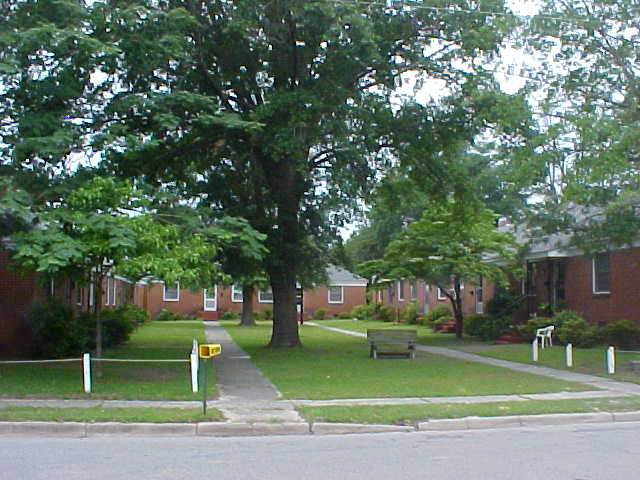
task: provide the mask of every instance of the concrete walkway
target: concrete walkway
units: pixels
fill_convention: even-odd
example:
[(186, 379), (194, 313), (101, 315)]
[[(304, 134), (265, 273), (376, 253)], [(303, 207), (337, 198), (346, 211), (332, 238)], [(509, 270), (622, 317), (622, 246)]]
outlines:
[(214, 359), (215, 368), (220, 397), (217, 401), (207, 403), (221, 410), (226, 418), (232, 422), (246, 423), (261, 422), (299, 422), (303, 421), (290, 401), (281, 400), (281, 395), (274, 386), (255, 365), (251, 359), (217, 322), (206, 322), (205, 327), (205, 333), (208, 342), (222, 344), (222, 354)]
[[(241, 436), (297, 434), (332, 434), (401, 431), (448, 430), (576, 423), (640, 421), (640, 412), (535, 415), (530, 416), (447, 419), (422, 422), (414, 426), (307, 423), (296, 413), (295, 406), (436, 404), (445, 403), (477, 403), (536, 400), (578, 399), (640, 395), (640, 385), (543, 367), (500, 360), (443, 347), (417, 346), (418, 350), (468, 361), (483, 363), (519, 371), (591, 385), (599, 390), (534, 394), (440, 397), (386, 398), (321, 400), (283, 400), (275, 387), (261, 372), (246, 354), (217, 322), (206, 322), (205, 327), (207, 342), (222, 344), (222, 354), (214, 359), (220, 399), (208, 402), (208, 406), (220, 409), (226, 418), (227, 422), (201, 422), (194, 424), (150, 424), (71, 422), (0, 422), (0, 433), (27, 434), (52, 434), (85, 436), (109, 434)], [(13, 405), (61, 407), (83, 407), (100, 406), (105, 407), (200, 408), (200, 401), (139, 401), (18, 399), (0, 398), (0, 407)], [(309, 322), (308, 325), (358, 337), (366, 337), (366, 334)]]

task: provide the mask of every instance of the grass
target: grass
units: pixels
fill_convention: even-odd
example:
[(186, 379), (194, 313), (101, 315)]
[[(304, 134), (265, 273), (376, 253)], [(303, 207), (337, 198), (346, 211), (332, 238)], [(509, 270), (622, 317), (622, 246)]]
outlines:
[(358, 423), (371, 424), (399, 424), (406, 425), (430, 419), (459, 418), (470, 416), (478, 416), (483, 417), (517, 415), (529, 415), (555, 413), (568, 413), (608, 411), (627, 411), (640, 409), (640, 397), (620, 397), (618, 398), (599, 398), (575, 400), (537, 400), (470, 404), (458, 403), (407, 405), (355, 406), (298, 407), (299, 411), (307, 421), (316, 422)]
[(640, 374), (633, 371), (629, 362), (633, 360), (640, 361), (640, 353), (617, 353), (616, 358), (616, 373), (612, 375), (607, 374), (606, 359), (606, 347), (599, 347), (587, 349), (573, 348), (573, 367), (567, 367), (565, 361), (565, 347), (556, 346), (539, 350), (539, 361), (534, 363), (532, 359), (531, 344), (513, 344), (511, 345), (497, 345), (473, 352), (481, 355), (523, 363), (534, 364), (581, 373), (606, 377), (616, 380), (636, 383), (640, 383)]
[[(92, 365), (92, 376), (93, 390), (92, 394), (85, 394), (83, 389), (81, 361), (71, 363), (55, 364), (0, 365), (0, 396), (9, 397), (53, 398), (83, 398), (157, 400), (200, 400), (202, 393), (195, 394), (191, 392), (189, 363), (101, 363), (102, 377), (96, 375), (96, 361)], [(153, 322), (138, 329), (127, 343), (104, 352), (103, 358), (146, 359), (187, 359), (191, 350), (193, 337), (200, 342), (205, 341), (203, 323), (199, 322)], [(216, 395), (215, 380), (210, 361), (209, 366), (208, 397)]]
[(106, 408), (102, 407), (80, 408), (20, 407), (2, 407), (0, 411), (0, 421), (53, 421), (92, 422), (141, 422), (150, 423), (220, 421), (224, 418), (218, 409), (207, 408), (207, 416), (202, 414), (202, 409), (160, 408), (131, 407), (123, 408)]
[(222, 322), (228, 331), (286, 398), (299, 399), (366, 398), (383, 398), (425, 396), (459, 396), (576, 391), (593, 389), (584, 385), (552, 379), (473, 362), (464, 361), (418, 352), (415, 360), (401, 359), (370, 360), (366, 340), (310, 326), (302, 327), (301, 332), (304, 349), (265, 349), (271, 332), (271, 324), (262, 323), (255, 327), (241, 327), (228, 322)]
[(471, 346), (476, 346), (483, 345), (483, 343), (468, 337), (464, 337), (461, 339), (456, 338), (455, 334), (449, 333), (434, 333), (431, 327), (420, 325), (398, 324), (390, 322), (383, 322), (371, 320), (366, 321), (362, 320), (342, 319), (330, 319), (328, 320), (317, 321), (318, 324), (325, 326), (344, 329), (358, 332), (365, 333), (367, 329), (373, 328), (380, 329), (390, 328), (397, 329), (412, 329), (417, 331), (417, 342), (421, 344), (432, 346), (440, 346), (450, 348), (467, 348)]

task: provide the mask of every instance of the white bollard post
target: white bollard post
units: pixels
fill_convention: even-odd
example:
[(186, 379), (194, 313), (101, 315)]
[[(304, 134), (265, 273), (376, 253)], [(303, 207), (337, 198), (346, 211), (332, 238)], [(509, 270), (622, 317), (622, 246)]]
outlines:
[(568, 343), (565, 348), (565, 352), (566, 364), (567, 367), (572, 367), (573, 365), (573, 356), (572, 349), (573, 351), (572, 344)]
[(198, 341), (195, 339), (193, 339), (192, 350), (191, 354), (198, 354)]
[(615, 353), (614, 348), (615, 347), (611, 346), (607, 349), (607, 365), (608, 373), (610, 374), (614, 374), (615, 372)]
[(85, 393), (91, 393), (91, 367), (90, 354), (86, 352), (83, 356), (83, 373), (84, 389)]
[(199, 362), (198, 354), (193, 352), (190, 356), (191, 373), (191, 377), (192, 389), (193, 393), (198, 393)]
[(538, 339), (536, 338), (532, 343), (532, 353), (533, 361), (536, 362), (538, 361)]

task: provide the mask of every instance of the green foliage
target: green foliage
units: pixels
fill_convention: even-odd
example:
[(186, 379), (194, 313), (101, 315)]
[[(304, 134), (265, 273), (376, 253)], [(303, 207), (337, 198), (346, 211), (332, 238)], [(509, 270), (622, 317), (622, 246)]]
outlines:
[(590, 326), (584, 319), (579, 316), (566, 319), (562, 327), (557, 333), (557, 336), (563, 344), (571, 343), (574, 347), (581, 348), (590, 348), (595, 346), (601, 344), (604, 339), (604, 330), (594, 326)]
[(130, 315), (126, 308), (120, 307), (115, 309), (106, 308), (102, 310), (103, 340), (103, 346), (108, 348), (119, 345), (128, 341), (131, 335), (136, 328), (135, 318)]
[(157, 313), (154, 319), (156, 321), (184, 321), (197, 320), (197, 318), (189, 315), (180, 313), (174, 312), (168, 309), (163, 309)]
[(226, 321), (238, 321), (240, 318), (239, 313), (229, 310), (223, 312), (220, 318), (221, 320)]
[(77, 356), (85, 351), (88, 346), (89, 332), (87, 324), (82, 319), (75, 315), (73, 311), (60, 300), (52, 298), (34, 302), (27, 315), (27, 319), (32, 331), (33, 348), (32, 353), (34, 358), (51, 359), (62, 358), (72, 356)]
[(565, 309), (556, 313), (550, 320), (549, 325), (553, 325), (557, 328), (562, 327), (567, 321), (571, 320), (578, 319), (578, 320), (583, 318), (579, 313), (569, 309)]
[[(536, 336), (536, 329), (543, 328), (552, 325), (553, 323), (551, 318), (543, 317), (533, 317), (528, 320), (526, 324), (519, 327), (518, 331), (522, 335), (524, 339), (530, 342), (534, 340)], [(558, 332), (555, 332), (557, 336)]]
[(443, 305), (437, 305), (424, 314), (422, 318), (423, 325), (433, 327), (434, 329), (437, 324), (453, 320), (452, 316), (451, 311), (447, 306)]
[(326, 313), (327, 313), (326, 309), (322, 308), (319, 308), (313, 313), (312, 318), (315, 320), (324, 320), (326, 317)]
[(628, 320), (618, 320), (620, 321), (613, 322), (604, 327), (604, 336), (609, 344), (621, 348), (630, 348), (640, 346), (640, 326), (635, 322)]
[(342, 319), (352, 319), (353, 317), (351, 313), (349, 312), (340, 312), (336, 314), (335, 317)]
[(402, 311), (401, 316), (401, 320), (406, 323), (411, 324), (415, 324), (419, 323), (418, 312), (418, 306), (416, 302), (409, 302)]
[(354, 307), (351, 311), (351, 317), (360, 320), (370, 320), (375, 318), (379, 312), (380, 305), (375, 303), (370, 303), (368, 304), (358, 305)]
[(500, 317), (507, 317), (515, 313), (522, 304), (524, 298), (522, 294), (515, 289), (509, 288), (497, 288), (495, 295), (487, 301), (486, 310), (489, 315)]
[(146, 323), (150, 321), (150, 316), (148, 311), (136, 305), (132, 304), (126, 304), (120, 308), (124, 317), (128, 322), (137, 327), (141, 326)]
[(469, 315), (464, 318), (464, 330), (467, 335), (478, 337), (484, 341), (492, 341), (497, 339), (503, 334), (510, 330), (512, 321), (509, 317), (495, 317), (491, 315), (473, 314), (474, 315)]
[(265, 307), (260, 310), (254, 313), (254, 316), (257, 321), (265, 321), (272, 322), (274, 318), (273, 315), (273, 308), (271, 307)]
[(374, 318), (381, 321), (386, 322), (394, 322), (395, 313), (394, 309), (390, 306), (386, 305), (380, 305)]

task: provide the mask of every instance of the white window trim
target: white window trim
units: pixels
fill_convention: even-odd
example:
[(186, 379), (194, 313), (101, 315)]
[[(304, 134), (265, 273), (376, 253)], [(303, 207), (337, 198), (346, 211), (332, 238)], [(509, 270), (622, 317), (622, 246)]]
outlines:
[(404, 301), (405, 299), (403, 295), (403, 288), (401, 288), (404, 281), (405, 280), (400, 280), (397, 282), (398, 288), (398, 301)]
[(409, 283), (410, 297), (412, 301), (414, 301), (418, 299), (418, 286), (417, 281), (413, 280), (415, 281)]
[(76, 297), (76, 305), (81, 306), (83, 305), (84, 292), (84, 288), (82, 287), (76, 283), (75, 287), (76, 291), (75, 293)]
[[(208, 297), (207, 294), (207, 290), (210, 290), (208, 289), (203, 289), (203, 310), (206, 311), (217, 311), (217, 285), (213, 287), (214, 293), (214, 297)], [(215, 300), (215, 308), (208, 308), (207, 305), (207, 299), (210, 298), (208, 299), (214, 298)], [(179, 295), (179, 291), (178, 289), (178, 293)]]
[[(595, 294), (609, 294), (611, 293), (611, 289), (609, 288), (609, 290), (603, 291), (596, 290), (596, 257), (592, 258), (592, 293)], [(609, 258), (609, 285), (610, 288), (611, 281), (611, 269), (610, 256)]]
[(177, 298), (173, 299), (170, 299), (166, 298), (166, 287), (167, 287), (165, 283), (163, 283), (163, 301), (168, 302), (179, 302), (180, 300), (180, 287), (179, 282), (176, 282)]
[[(234, 284), (233, 283), (231, 290), (231, 299), (233, 303), (243, 303), (243, 289), (242, 285)], [(236, 300), (236, 294), (239, 293), (240, 299), (241, 300)], [(239, 292), (238, 290), (237, 286), (238, 288), (239, 286)]]
[(93, 278), (91, 278), (91, 282), (89, 285), (89, 301), (88, 303), (90, 307), (94, 306), (94, 294), (95, 296), (94, 287)]
[(444, 292), (444, 290), (439, 287), (435, 287), (437, 288), (437, 300), (447, 300), (448, 298), (447, 296), (441, 293), (442, 292)]
[[(328, 303), (333, 304), (343, 304), (344, 302), (344, 287), (340, 285), (332, 285), (327, 288), (327, 299)], [(331, 300), (331, 289), (334, 288), (340, 288), (340, 299), (339, 301), (335, 301)]]
[[(273, 302), (273, 293), (271, 287), (269, 287), (269, 290), (262, 292), (264, 291), (260, 289), (258, 293), (258, 301), (259, 303), (263, 303), (272, 304)], [(272, 298), (268, 300), (264, 300), (262, 297), (263, 293), (271, 293)]]
[(107, 282), (106, 283), (106, 293), (105, 306), (116, 306), (116, 282), (114, 277), (109, 277), (106, 278)]

